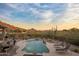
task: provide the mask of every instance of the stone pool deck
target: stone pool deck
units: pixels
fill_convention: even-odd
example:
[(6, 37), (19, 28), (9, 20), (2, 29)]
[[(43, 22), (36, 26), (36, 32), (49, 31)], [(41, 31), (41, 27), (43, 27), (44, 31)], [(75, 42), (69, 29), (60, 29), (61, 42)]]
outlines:
[[(55, 43), (52, 43), (46, 42), (46, 46), (48, 47), (49, 51), (49, 53), (44, 53), (41, 55), (46, 56), (79, 56), (79, 54), (71, 51), (69, 49), (66, 53), (60, 54), (62, 53), (58, 53), (55, 51), (54, 44)], [(24, 51), (21, 50), (25, 47), (26, 43), (25, 41), (27, 40), (23, 40), (18, 42), (17, 41), (16, 46), (18, 46), (19, 47), (16, 52), (16, 56), (23, 56), (25, 54), (31, 54), (33, 53), (28, 53)]]

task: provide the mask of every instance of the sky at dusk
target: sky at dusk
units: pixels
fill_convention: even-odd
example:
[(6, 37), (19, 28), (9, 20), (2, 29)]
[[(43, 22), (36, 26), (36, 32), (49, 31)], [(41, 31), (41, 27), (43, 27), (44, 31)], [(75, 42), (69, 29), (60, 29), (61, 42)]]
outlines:
[(79, 28), (79, 4), (75, 3), (69, 3), (71, 4), (65, 3), (16, 3), (12, 4), (8, 3), (0, 3), (0, 20), (13, 25), (19, 27), (25, 28), (27, 29), (34, 28), (40, 30), (42, 30), (51, 29), (52, 27), (57, 25), (59, 30), (72, 28), (73, 27)]

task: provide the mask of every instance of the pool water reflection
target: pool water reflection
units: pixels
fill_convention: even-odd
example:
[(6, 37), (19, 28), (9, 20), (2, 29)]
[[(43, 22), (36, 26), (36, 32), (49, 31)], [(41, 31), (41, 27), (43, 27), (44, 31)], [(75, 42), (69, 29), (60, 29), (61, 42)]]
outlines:
[(47, 48), (46, 44), (44, 44), (43, 40), (40, 40), (30, 39), (26, 41), (26, 46), (21, 50), (31, 53), (45, 53), (49, 52), (48, 48)]

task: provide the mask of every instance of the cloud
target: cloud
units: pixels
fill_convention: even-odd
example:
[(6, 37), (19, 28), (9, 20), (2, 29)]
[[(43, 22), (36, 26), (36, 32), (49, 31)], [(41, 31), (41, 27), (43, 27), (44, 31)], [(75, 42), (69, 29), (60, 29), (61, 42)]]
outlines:
[(74, 27), (79, 28), (79, 4), (75, 3), (70, 3), (72, 4), (68, 4), (68, 6), (66, 12), (64, 12), (63, 16), (59, 19), (63, 20), (63, 22), (59, 24), (57, 24), (59, 29), (62, 29), (60, 30), (65, 29), (69, 29)]
[(5, 10), (5, 12), (4, 13), (0, 13), (0, 18), (6, 20), (10, 20), (8, 21), (15, 20), (11, 18), (13, 12), (11, 11)]
[(24, 11), (24, 6), (22, 4), (18, 4), (14, 3), (13, 4), (9, 3), (7, 5), (12, 8), (19, 11)]
[[(39, 4), (39, 3), (35, 3), (35, 4), (7, 4), (10, 7), (19, 12), (23, 12), (27, 14), (27, 13), (32, 13), (32, 15), (34, 15), (35, 17), (39, 17), (40, 19), (36, 19), (42, 23), (51, 23), (52, 21), (53, 23), (55, 22), (55, 23), (59, 21), (59, 19), (56, 18), (60, 18), (61, 13), (60, 14), (58, 14), (53, 11), (57, 10), (57, 9), (60, 10), (60, 9), (62, 10), (63, 8), (61, 8), (63, 5), (60, 5), (60, 4), (58, 5), (55, 4), (54, 6), (53, 4)], [(8, 16), (11, 16), (11, 13), (8, 14)], [(57, 8), (57, 6), (59, 6), (59, 8)], [(56, 9), (55, 6), (56, 6)], [(35, 20), (36, 23), (36, 20)], [(60, 7), (60, 6), (62, 6)], [(52, 9), (52, 8), (54, 8)], [(65, 8), (65, 7), (64, 7)], [(12, 13), (13, 13), (13, 12)], [(12, 15), (13, 16), (13, 15)], [(34, 21), (34, 20), (33, 20)], [(61, 21), (61, 20), (60, 21)]]
[(41, 22), (46, 23), (51, 23), (54, 18), (55, 14), (51, 11), (47, 10), (48, 11), (44, 11), (44, 12), (40, 14), (42, 18), (41, 21)]
[(55, 14), (54, 15), (53, 11), (49, 10), (45, 10), (41, 11), (34, 8), (32, 8), (32, 13), (35, 15), (40, 17), (39, 22), (42, 23), (51, 23), (54, 18)]
[(42, 12), (39, 11), (35, 8), (30, 8), (30, 9), (32, 13), (33, 14), (38, 15)]
[(74, 4), (70, 3), (72, 4), (68, 4), (68, 7), (65, 13), (63, 14), (65, 15), (61, 18), (66, 22), (75, 22), (73, 21), (77, 22), (76, 21), (75, 19), (79, 18), (79, 4), (75, 3), (77, 4), (73, 3)]
[[(28, 4), (23, 3), (17, 4), (19, 3), (8, 3), (7, 5), (12, 8), (16, 10), (21, 12), (25, 12), (32, 11), (33, 7), (32, 9), (32, 5), (27, 3)], [(38, 4), (32, 4), (35, 5), (40, 5)]]
[(0, 15), (0, 19), (1, 21), (9, 23), (12, 19), (9, 18), (5, 16)]
[(54, 15), (53, 11), (49, 10), (39, 11), (36, 9), (32, 9), (32, 13), (35, 14), (35, 15), (40, 17), (39, 22), (42, 23), (51, 23), (54, 18), (55, 14)]

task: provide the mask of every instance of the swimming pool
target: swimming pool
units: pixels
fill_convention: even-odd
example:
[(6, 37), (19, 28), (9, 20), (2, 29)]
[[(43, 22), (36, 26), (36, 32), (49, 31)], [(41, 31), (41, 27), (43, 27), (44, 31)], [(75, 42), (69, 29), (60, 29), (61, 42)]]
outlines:
[(43, 40), (37, 40), (31, 39), (30, 41), (30, 39), (26, 41), (26, 45), (23, 49), (23, 51), (25, 51), (31, 53), (38, 53), (49, 52), (48, 48), (47, 48), (46, 44), (43, 43)]

